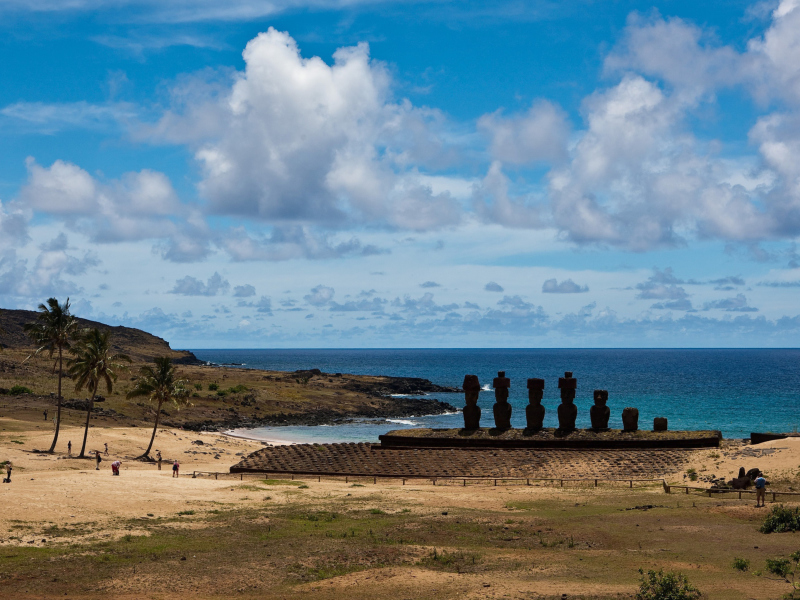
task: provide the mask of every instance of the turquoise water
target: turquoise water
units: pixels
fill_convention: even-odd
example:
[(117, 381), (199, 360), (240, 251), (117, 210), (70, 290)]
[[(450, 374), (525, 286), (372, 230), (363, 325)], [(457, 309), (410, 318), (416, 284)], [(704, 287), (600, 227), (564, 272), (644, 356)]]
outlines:
[[(498, 370), (505, 370), (511, 382), (512, 425), (524, 428), (524, 408), (527, 403), (526, 379), (533, 376), (546, 379), (543, 405), (547, 408), (545, 427), (557, 426), (556, 410), (559, 400), (556, 378), (571, 370), (578, 381), (578, 427), (588, 427), (593, 389), (609, 390), (610, 427), (620, 428), (622, 408), (633, 405), (640, 410), (640, 427), (649, 429), (655, 416), (668, 417), (670, 429), (720, 429), (725, 437), (747, 437), (753, 431), (794, 431), (800, 424), (800, 349), (546, 349), (423, 349), (313, 350), (193, 350), (199, 359), (219, 363), (243, 363), (244, 368), (293, 371), (299, 369), (318, 368), (325, 372), (421, 377), (441, 385), (460, 386), (465, 374), (477, 374), (485, 391), (481, 393), (479, 404), (483, 412), (482, 425), (492, 425), (491, 408), (495, 398), (489, 387)], [(360, 421), (333, 426), (260, 428), (252, 431), (255, 436), (310, 441), (377, 441), (377, 436), (391, 429), (407, 427), (457, 427), (463, 423), (460, 415), (421, 416), (411, 419)], [(435, 398), (463, 407), (463, 394), (433, 394)]]

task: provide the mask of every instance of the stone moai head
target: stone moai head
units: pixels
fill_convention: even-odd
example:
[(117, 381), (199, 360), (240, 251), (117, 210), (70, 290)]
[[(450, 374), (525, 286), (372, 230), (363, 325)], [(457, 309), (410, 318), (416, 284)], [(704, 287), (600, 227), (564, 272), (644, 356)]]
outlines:
[(527, 386), (530, 404), (538, 405), (542, 402), (545, 383), (544, 379), (536, 378), (529, 378), (527, 381)]
[(498, 377), (493, 379), (493, 387), (495, 391), (496, 402), (506, 402), (509, 395), (510, 379), (505, 376), (505, 371), (498, 371)]
[(608, 399), (608, 390), (594, 390), (594, 404), (597, 406), (602, 406), (602, 407), (606, 406)]
[(465, 394), (465, 401), (467, 405), (476, 405), (478, 401), (480, 390), (480, 385), (478, 377), (475, 375), (465, 375), (465, 376), (462, 388)]
[(562, 403), (567, 404), (572, 404), (576, 396), (577, 380), (572, 376), (573, 372), (565, 372), (565, 376), (563, 378), (559, 378), (558, 388), (560, 389)]

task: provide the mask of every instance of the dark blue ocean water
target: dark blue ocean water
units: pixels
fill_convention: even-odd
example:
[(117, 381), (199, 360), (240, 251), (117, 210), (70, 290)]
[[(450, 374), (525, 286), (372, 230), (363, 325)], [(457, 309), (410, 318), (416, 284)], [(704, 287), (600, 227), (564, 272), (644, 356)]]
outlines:
[[(442, 385), (461, 387), (465, 374), (477, 374), (486, 391), (481, 393), (479, 404), (483, 412), (482, 425), (491, 426), (494, 395), (490, 389), (492, 378), (502, 369), (511, 380), (510, 401), (513, 408), (512, 425), (524, 428), (527, 399), (526, 378), (537, 377), (546, 379), (544, 405), (547, 410), (545, 426), (557, 426), (556, 409), (560, 399), (556, 379), (571, 370), (578, 381), (578, 427), (588, 427), (593, 389), (609, 390), (610, 427), (621, 428), (621, 409), (632, 405), (640, 410), (640, 428), (651, 428), (653, 417), (667, 416), (670, 429), (720, 429), (725, 437), (747, 437), (753, 431), (794, 431), (800, 424), (800, 349), (426, 349), (305, 350), (194, 350), (199, 359), (219, 363), (243, 363), (246, 368), (290, 371), (317, 368), (325, 372), (421, 377)], [(389, 429), (414, 426), (455, 427), (462, 423), (461, 415), (446, 415), (393, 421), (365, 422), (327, 427), (260, 428), (259, 436), (316, 441), (373, 440)], [(464, 394), (435, 394), (436, 398), (462, 408)]]

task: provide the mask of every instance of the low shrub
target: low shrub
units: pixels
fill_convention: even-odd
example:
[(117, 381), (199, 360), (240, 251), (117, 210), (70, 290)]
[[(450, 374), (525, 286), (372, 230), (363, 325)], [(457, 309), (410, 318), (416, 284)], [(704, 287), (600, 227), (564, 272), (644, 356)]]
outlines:
[(766, 569), (771, 573), (783, 578), (786, 578), (792, 570), (791, 560), (784, 558), (778, 558), (772, 559), (768, 558), (766, 561)]
[(219, 387), (217, 383), (210, 383), (208, 386), (208, 390), (211, 391), (216, 391), (220, 388)]
[(30, 388), (20, 385), (15, 385), (7, 392), (11, 395), (31, 394), (34, 392)]
[(779, 533), (800, 530), (800, 507), (790, 508), (781, 505), (773, 507), (766, 517), (760, 529), (761, 533)]
[(733, 568), (740, 571), (744, 572), (749, 570), (750, 565), (750, 561), (746, 559), (736, 557), (733, 561)]
[(636, 600), (696, 600), (702, 597), (701, 592), (689, 583), (687, 578), (683, 574), (670, 572), (664, 573), (662, 568), (657, 572), (649, 569), (646, 574), (640, 567), (641, 582), (639, 590), (635, 596)]

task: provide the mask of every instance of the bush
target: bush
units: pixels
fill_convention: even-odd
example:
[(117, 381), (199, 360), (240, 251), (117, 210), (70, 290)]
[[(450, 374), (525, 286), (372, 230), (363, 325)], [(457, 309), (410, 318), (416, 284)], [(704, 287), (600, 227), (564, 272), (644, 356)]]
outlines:
[(769, 559), (766, 559), (766, 569), (771, 573), (783, 578), (786, 578), (792, 569), (790, 560), (785, 558)]
[(217, 391), (219, 388), (217, 383), (212, 383), (208, 385), (208, 390), (211, 391)]
[(639, 590), (635, 596), (636, 600), (696, 600), (701, 598), (701, 592), (690, 584), (684, 574), (670, 572), (664, 573), (662, 569), (658, 571), (648, 570), (646, 574), (640, 568), (641, 582)]
[(34, 391), (27, 387), (19, 385), (15, 385), (7, 392), (11, 395), (32, 394)]
[(793, 509), (780, 505), (772, 508), (766, 517), (760, 529), (761, 533), (775, 533), (794, 531), (800, 530), (800, 506)]
[(195, 389), (199, 391), (202, 390), (202, 384), (200, 383), (195, 383), (194, 386)]
[(247, 387), (241, 384), (238, 385), (233, 387), (228, 388), (228, 392), (233, 394), (248, 391)]
[(686, 472), (689, 477), (690, 481), (697, 481), (698, 477), (696, 470), (693, 468), (689, 468)]
[(750, 561), (746, 559), (736, 557), (733, 561), (733, 568), (740, 571), (744, 572), (749, 570), (750, 565)]

